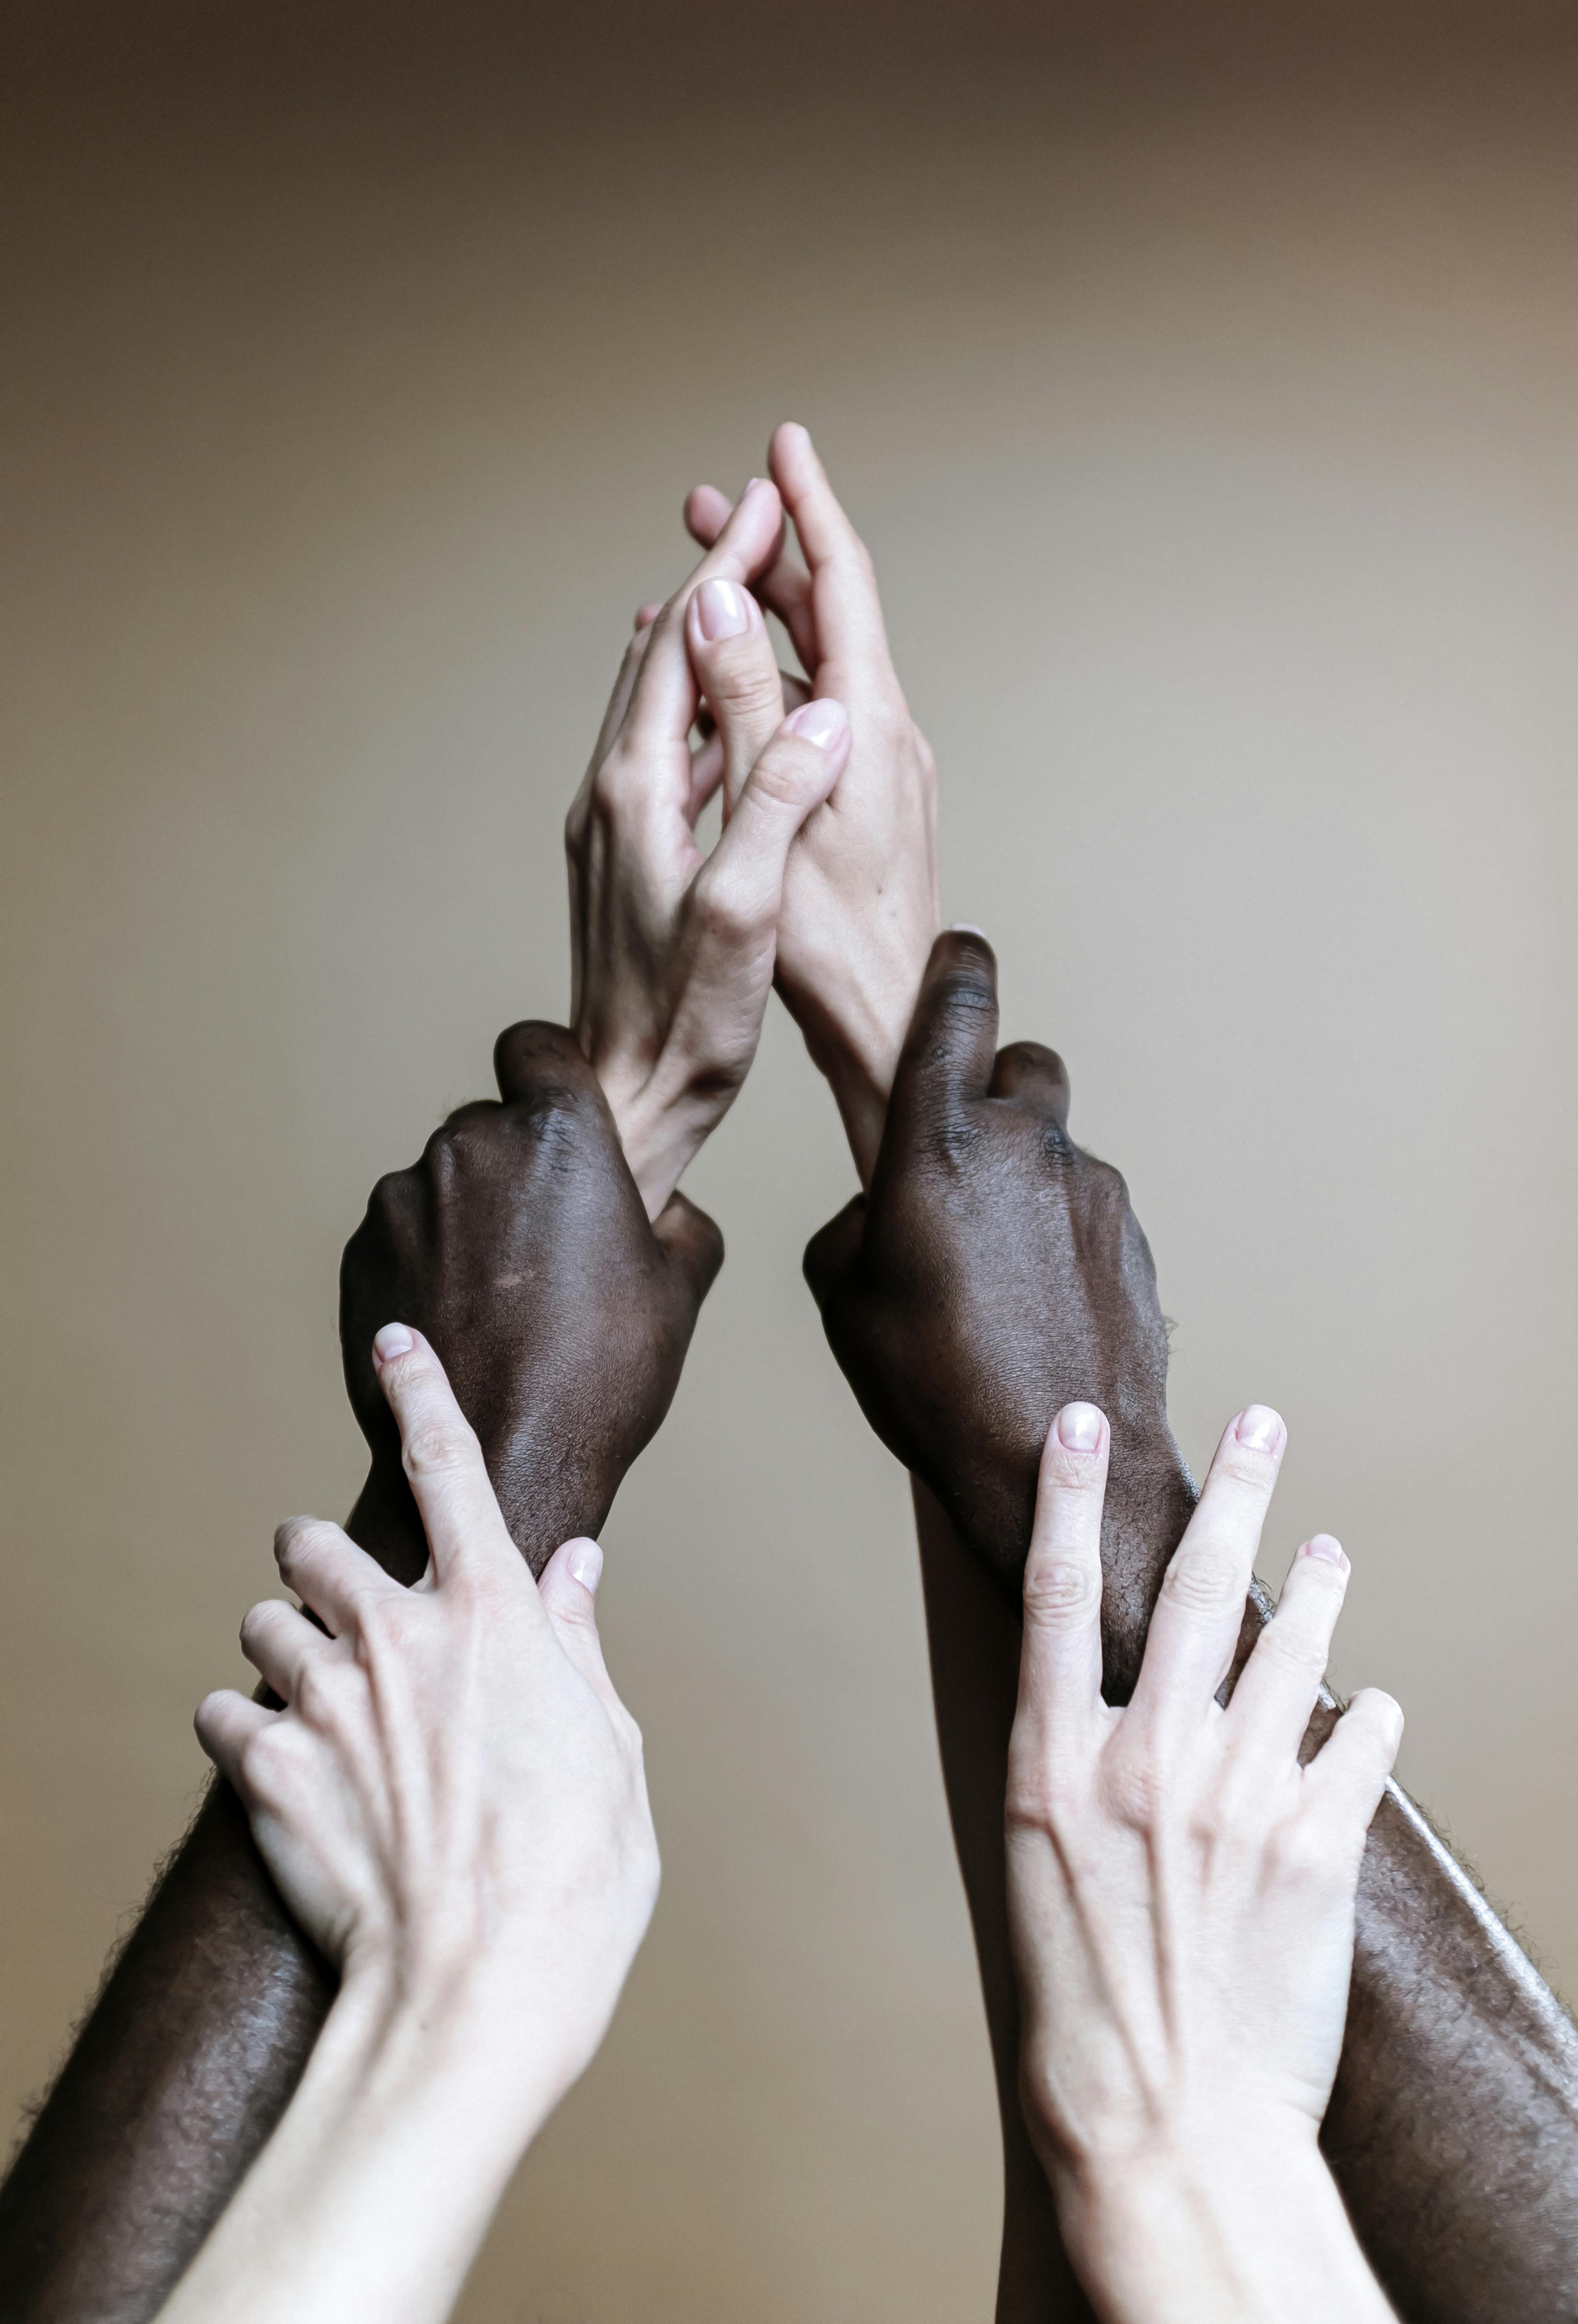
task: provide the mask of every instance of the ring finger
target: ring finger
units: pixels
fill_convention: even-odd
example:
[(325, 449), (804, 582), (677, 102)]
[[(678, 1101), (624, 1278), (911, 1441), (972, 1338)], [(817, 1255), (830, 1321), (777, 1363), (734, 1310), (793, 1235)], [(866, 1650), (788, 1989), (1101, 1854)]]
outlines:
[(335, 1652), (333, 1643), (306, 1616), (280, 1600), (264, 1600), (252, 1607), (243, 1622), (239, 1637), (243, 1653), (280, 1700), (289, 1705), (295, 1701), (303, 1670), (311, 1660)]

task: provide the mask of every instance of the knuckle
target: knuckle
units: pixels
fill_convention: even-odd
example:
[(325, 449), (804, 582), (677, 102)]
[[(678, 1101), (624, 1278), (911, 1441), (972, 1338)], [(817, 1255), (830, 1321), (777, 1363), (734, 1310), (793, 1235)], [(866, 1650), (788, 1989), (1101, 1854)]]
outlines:
[(244, 1615), (240, 1627), (239, 1637), (243, 1652), (250, 1654), (253, 1647), (262, 1645), (274, 1627), (279, 1616), (284, 1609), (280, 1600), (266, 1600), (254, 1604)]
[(1032, 1561), (1026, 1570), (1023, 1586), (1025, 1619), (1052, 1628), (1074, 1626), (1087, 1618), (1100, 1600), (1101, 1591), (1100, 1572), (1089, 1563), (1071, 1557), (1055, 1556)]
[(778, 740), (758, 761), (751, 776), (751, 786), (757, 798), (775, 806), (797, 809), (817, 787), (824, 756), (814, 745), (799, 737), (786, 736)]
[(288, 1519), (277, 1528), (274, 1547), (276, 1562), (282, 1577), (288, 1580), (294, 1574), (304, 1571), (318, 1553), (336, 1536), (338, 1529), (321, 1519), (305, 1516)]
[(266, 1805), (277, 1804), (289, 1793), (292, 1755), (279, 1720), (250, 1734), (240, 1753), (240, 1769), (246, 1788), (256, 1800)]
[(1223, 1614), (1243, 1601), (1245, 1591), (1236, 1561), (1224, 1549), (1205, 1545), (1179, 1550), (1170, 1564), (1163, 1583), (1163, 1592), (1172, 1603), (1188, 1611), (1206, 1615)]
[(708, 695), (715, 711), (720, 707), (739, 717), (771, 717), (775, 724), (782, 715), (782, 687), (775, 663), (748, 636), (715, 650), (716, 658), (708, 679)]
[(748, 944), (757, 933), (763, 920), (748, 897), (735, 881), (720, 877), (698, 882), (694, 907), (696, 925), (700, 933), (718, 945), (731, 949)]
[(1161, 1821), (1170, 1794), (1163, 1770), (1153, 1750), (1147, 1748), (1117, 1754), (1104, 1770), (1103, 1784), (1106, 1804), (1114, 1819), (1131, 1830), (1142, 1833), (1155, 1831)]
[(1275, 1618), (1261, 1634), (1254, 1650), (1274, 1668), (1290, 1677), (1318, 1683), (1326, 1669), (1327, 1655), (1326, 1641), (1308, 1630)]
[(1267, 1854), (1273, 1875), (1281, 1887), (1307, 1891), (1329, 1886), (1344, 1869), (1335, 1848), (1317, 1824), (1306, 1817), (1294, 1816), (1279, 1824), (1269, 1836)]
[(463, 1420), (445, 1418), (419, 1420), (406, 1435), (402, 1448), (402, 1463), (408, 1476), (413, 1480), (446, 1475), (466, 1465), (479, 1447), (475, 1434)]

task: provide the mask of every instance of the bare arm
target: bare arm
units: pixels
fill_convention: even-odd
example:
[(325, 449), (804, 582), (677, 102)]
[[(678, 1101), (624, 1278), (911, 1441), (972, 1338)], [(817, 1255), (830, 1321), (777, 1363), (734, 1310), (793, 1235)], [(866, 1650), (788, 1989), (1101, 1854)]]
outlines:
[[(1053, 1055), (1026, 1044), (995, 1056), (995, 967), (980, 940), (957, 936), (940, 940), (901, 1066), (871, 1192), (813, 1242), (806, 1264), (834, 1349), (877, 1434), (928, 1486), (947, 1522), (922, 1516), (928, 1590), (954, 1529), (1003, 1595), (1007, 1628), (931, 1625), (934, 1688), (940, 1706), (967, 1688), (962, 1662), (988, 1655), (1005, 1692), (1018, 1653), (1013, 1609), (1028, 1544), (1040, 1441), (1060, 1404), (1086, 1397), (1113, 1416), (1115, 1481), (1104, 1526), (1104, 1642), (1111, 1700), (1127, 1700), (1161, 1579), (1194, 1503), (1194, 1489), (1166, 1424), (1166, 1343), (1149, 1252), (1117, 1174), (1081, 1153), (1066, 1136), (1068, 1083)], [(1374, 1821), (1362, 1870), (1349, 2028), (1325, 2131), (1325, 2148), (1367, 2252), (1400, 2315), (1431, 2324), (1512, 2324), (1512, 2319), (1578, 2315), (1578, 2036), (1549, 1990), (1412, 1804), (1392, 1786)], [(963, 1863), (1000, 1838), (1005, 1758), (999, 1721), (940, 1729)], [(1041, 2247), (1034, 2202), (1011, 2168), (1005, 2255)], [(983, 1963), (1005, 1941), (998, 1898), (979, 1878), (970, 1891)], [(1000, 2317), (1050, 2319), (1065, 2313), (1055, 2280), (1044, 2290), (1010, 2286)], [(999, 2053), (1013, 2046), (1012, 2006), (988, 1973), (984, 1981)], [(1248, 1629), (1264, 1620), (1263, 1600), (1252, 1603)], [(1312, 1747), (1332, 1714), (1317, 1713)]]
[[(677, 1197), (652, 1230), (595, 1078), (568, 1036), (550, 1027), (519, 1027), (500, 1043), (500, 1103), (467, 1107), (433, 1139), (419, 1166), (381, 1182), (342, 1271), (342, 1330), (350, 1388), (375, 1458), (349, 1530), (398, 1581), (415, 1581), (426, 1559), (425, 1538), (399, 1466), (398, 1437), (372, 1372), (372, 1333), (395, 1317), (418, 1324), (448, 1362), (461, 1404), (479, 1434), (512, 1536), (536, 1572), (562, 1539), (599, 1530), (621, 1477), (667, 1410), (699, 1306), (721, 1256), (715, 1229)], [(0, 2193), (0, 2316), (8, 2324), (138, 2324), (156, 2311), (284, 2111), (334, 1995), (335, 1979), (285, 1912), (231, 1790), (218, 1784), (143, 1914)]]

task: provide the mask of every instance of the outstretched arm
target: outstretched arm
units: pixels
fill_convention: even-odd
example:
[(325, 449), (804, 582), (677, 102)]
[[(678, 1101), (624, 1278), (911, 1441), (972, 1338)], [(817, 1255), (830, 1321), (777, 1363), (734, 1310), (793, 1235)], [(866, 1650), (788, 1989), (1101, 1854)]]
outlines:
[[(368, 1350), (377, 1328), (398, 1314), (422, 1326), (446, 1360), (518, 1545), (536, 1572), (559, 1540), (598, 1531), (626, 1468), (662, 1419), (720, 1250), (711, 1224), (671, 1194), (684, 1167), (736, 1094), (754, 1052), (774, 973), (776, 918), (791, 840), (846, 763), (849, 729), (836, 706), (811, 704), (785, 722), (770, 651), (765, 657), (774, 714), (732, 775), (731, 815), (723, 843), (703, 860), (692, 826), (724, 770), (716, 743), (693, 761), (686, 740), (700, 699), (686, 650), (743, 599), (742, 583), (778, 558), (784, 516), (775, 488), (765, 483), (742, 505), (669, 604), (640, 621), (565, 833), (571, 862), (573, 1040), (547, 1028), (518, 1028), (500, 1047), (503, 1105), (464, 1108), (430, 1145), (420, 1167), (381, 1182), (342, 1271), (342, 1335), (349, 1388), (375, 1460), (347, 1529), (399, 1582), (417, 1578), (427, 1550)], [(280, 2116), (330, 2001), (334, 1982), (280, 1904), (230, 1787), (217, 1784), (112, 1973), (0, 2196), (0, 2319), (126, 2324), (151, 2314)], [(744, 632), (720, 656), (742, 693), (760, 696), (765, 630), (751, 603)]]
[[(426, 1563), (426, 1539), (400, 1465), (398, 1435), (373, 1374), (371, 1344), (376, 1329), (397, 1316), (420, 1328), (447, 1363), (463, 1408), (479, 1435), (511, 1536), (535, 1573), (564, 1538), (597, 1533), (625, 1471), (667, 1410), (701, 1302), (721, 1258), (712, 1224), (677, 1197), (651, 1227), (597, 1080), (567, 1032), (525, 1025), (500, 1039), (497, 1059), (501, 1101), (466, 1107), (433, 1138), (419, 1165), (381, 1181), (342, 1268), (342, 1333), (350, 1389), (374, 1458), (348, 1530), (397, 1581), (414, 1582)], [(0, 2195), (0, 2318), (12, 2324), (139, 2324), (156, 2311), (281, 2115), (333, 1998), (334, 1978), (280, 1904), (232, 1789), (216, 1784), (106, 1985)]]
[[(1030, 1540), (1038, 1456), (1050, 1415), (1067, 1401), (1098, 1403), (1112, 1420), (1113, 1478), (1103, 1524), (1103, 1641), (1109, 1700), (1126, 1702), (1138, 1674), (1151, 1608), (1196, 1498), (1166, 1420), (1166, 1339), (1149, 1251), (1118, 1174), (1081, 1152), (1067, 1135), (1068, 1083), (1057, 1057), (1026, 1044), (997, 1053), (995, 964), (984, 940), (957, 933), (938, 942), (903, 1056), (872, 1188), (812, 1242), (806, 1265), (835, 1351), (877, 1434), (925, 1483), (980, 1567), (1013, 1607)], [(1578, 2037), (1558, 2003), (1411, 1803), (1390, 1785), (1372, 1827), (1360, 1879), (1354, 1973), (1346, 2040), (1324, 2134), (1326, 2151), (1367, 2253), (1400, 2315), (1431, 2324), (1513, 2324), (1514, 2319), (1578, 2314)], [(960, 1742), (969, 1764), (950, 1773), (953, 1803), (1002, 1801), (1006, 1763), (992, 1727)], [(977, 1938), (984, 1958), (1003, 1940), (992, 1895), (977, 1884)], [(1023, 2320), (1060, 2316), (1056, 2292), (1031, 2294), (999, 2312)], [(1268, 1617), (1263, 1594), (1251, 1595), (1243, 1650)], [(1005, 1685), (1014, 1648), (981, 1630)], [(1317, 1711), (1310, 1743), (1319, 1744), (1335, 1712)]]
[(339, 2324), (355, 2315), (390, 2324), (437, 2324), (447, 2315), (499, 2197), (527, 2144), (596, 2051), (653, 1907), (659, 1871), (638, 1735), (602, 1663), (592, 1604), (601, 1554), (590, 1539), (562, 1544), (536, 1585), (513, 1548), (480, 1454), (430, 1347), (403, 1324), (390, 1324), (373, 1343), (378, 1369), (405, 1446), (431, 1556), (421, 1582), (404, 1590), (333, 1526), (298, 1518), (276, 1536), (279, 1572), (315, 1618), (273, 1599), (254, 1606), (243, 1627), (243, 1648), (281, 1702), (274, 1711), (227, 1690), (207, 1697), (197, 1713), (199, 1738), (246, 1805), (261, 1851), (292, 1912), (340, 1974), (336, 2000), (286, 2115), (161, 2318), (174, 2324)]

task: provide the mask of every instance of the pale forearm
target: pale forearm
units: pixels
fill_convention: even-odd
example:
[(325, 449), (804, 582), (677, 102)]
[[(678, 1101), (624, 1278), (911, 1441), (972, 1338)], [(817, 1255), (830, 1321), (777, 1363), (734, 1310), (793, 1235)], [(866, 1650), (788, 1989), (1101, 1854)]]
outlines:
[(392, 2005), (379, 1989), (353, 1985), (341, 1993), (286, 2115), (161, 2315), (161, 2324), (340, 2324), (351, 2314), (378, 2319), (378, 2324), (437, 2324), (448, 2314), (509, 2175), (551, 2103), (547, 2080), (524, 2058), (504, 2071), (483, 2012), (469, 2002), (423, 2009)]
[(1313, 2144), (1287, 2148), (1204, 2135), (1148, 2158), (1128, 2156), (1084, 2185), (1062, 2189), (1060, 2210), (1086, 2284), (1102, 2324), (1385, 2324), (1395, 2317), (1358, 2246), (1333, 2180)]

